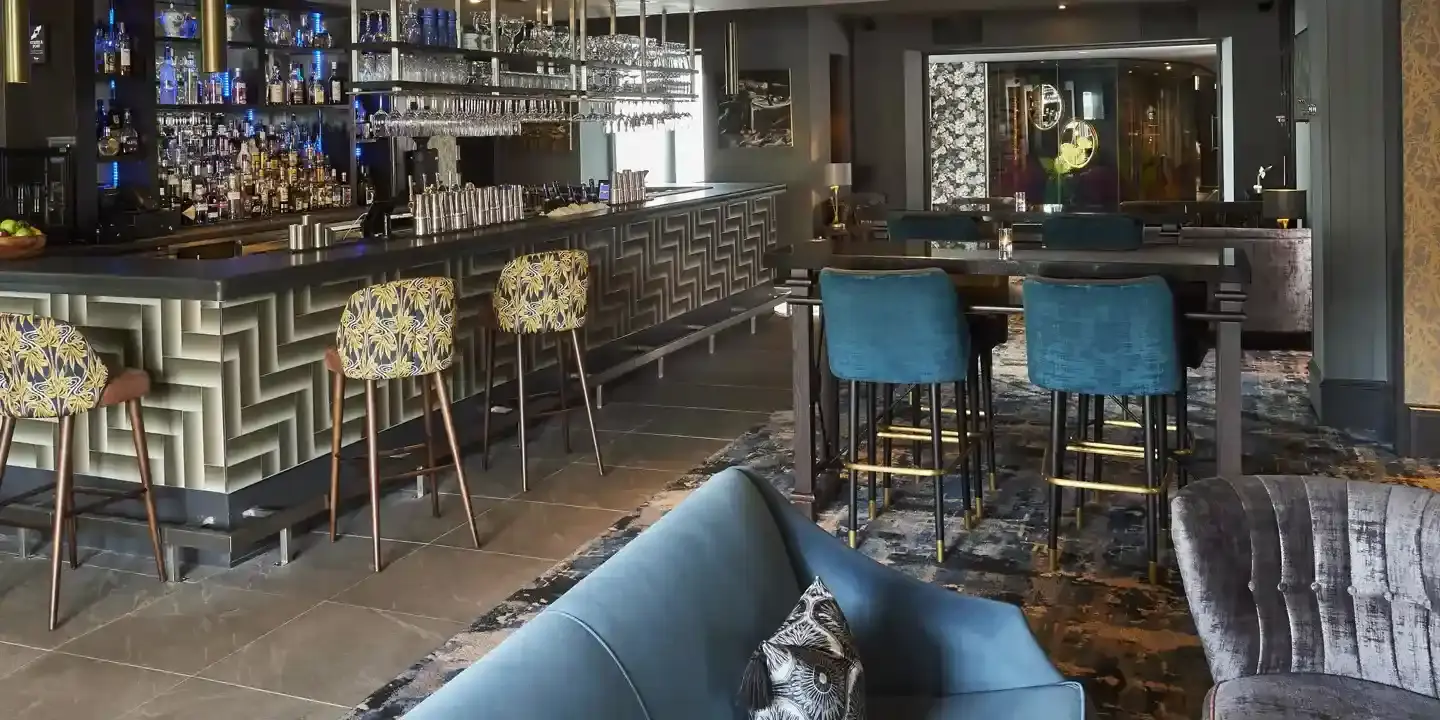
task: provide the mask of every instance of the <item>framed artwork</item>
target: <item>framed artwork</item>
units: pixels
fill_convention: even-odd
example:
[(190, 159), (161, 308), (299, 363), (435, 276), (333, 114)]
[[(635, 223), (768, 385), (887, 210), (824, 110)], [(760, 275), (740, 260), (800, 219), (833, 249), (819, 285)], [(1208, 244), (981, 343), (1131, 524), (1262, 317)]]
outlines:
[(739, 72), (739, 91), (731, 96), (721, 95), (718, 104), (717, 128), (720, 148), (793, 147), (792, 100), (790, 70), (743, 70)]

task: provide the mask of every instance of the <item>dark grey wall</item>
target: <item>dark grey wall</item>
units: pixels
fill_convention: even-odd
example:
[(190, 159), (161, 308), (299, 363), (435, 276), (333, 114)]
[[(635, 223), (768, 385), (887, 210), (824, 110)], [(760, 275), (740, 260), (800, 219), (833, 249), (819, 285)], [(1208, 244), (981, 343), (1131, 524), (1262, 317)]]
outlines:
[(792, 148), (720, 149), (713, 143), (707, 155), (706, 179), (718, 182), (782, 182), (790, 186), (779, 213), (780, 243), (803, 241), (811, 237), (817, 205), (822, 201), (824, 165), (830, 161), (829, 76), (829, 55), (849, 52), (839, 19), (828, 11), (812, 8), (788, 8), (772, 10), (701, 14), (697, 26), (697, 43), (704, 57), (709, 90), (705, 121), (708, 136), (714, 139), (714, 120), (717, 116), (716, 98), (722, 87), (725, 27), (732, 20), (738, 23), (739, 66), (741, 70), (789, 69), (791, 75), (793, 143)]
[[(869, 29), (857, 30), (853, 52), (857, 111), (857, 189), (885, 193), (893, 207), (906, 204), (907, 178), (921, 177), (922, 156), (906, 153), (906, 114), (919, 112), (916, 98), (907, 98), (904, 79), (906, 56), (938, 52), (962, 53), (1007, 48), (1234, 38), (1236, 126), (1235, 152), (1237, 180), (1247, 184), (1260, 164), (1280, 166), (1284, 153), (1284, 139), (1274, 118), (1280, 109), (1279, 12), (1260, 13), (1254, 0), (1209, 0), (1205, 3), (1076, 7), (1066, 10), (1036, 9), (968, 14), (954, 22), (977, 40), (967, 45), (940, 45), (933, 42), (932, 15), (873, 15)], [(847, 13), (865, 6), (848, 6)]]
[(1305, 0), (1305, 14), (1308, 24), (1311, 87), (1309, 93), (1319, 110), (1310, 123), (1310, 222), (1314, 236), (1315, 330), (1311, 395), (1324, 423), (1349, 429), (1368, 430), (1383, 438), (1388, 436), (1387, 412), (1392, 363), (1400, 341), (1387, 319), (1387, 298), (1393, 283), (1402, 282), (1388, 273), (1387, 253), (1398, 251), (1401, 237), (1388, 223), (1387, 193), (1397, 192), (1385, 182), (1399, 160), (1387, 152), (1387, 145), (1400, 142), (1390, 131), (1399, 104), (1386, 102), (1383, 91), (1387, 72), (1386, 29), (1379, 1), (1372, 7), (1341, 0)]

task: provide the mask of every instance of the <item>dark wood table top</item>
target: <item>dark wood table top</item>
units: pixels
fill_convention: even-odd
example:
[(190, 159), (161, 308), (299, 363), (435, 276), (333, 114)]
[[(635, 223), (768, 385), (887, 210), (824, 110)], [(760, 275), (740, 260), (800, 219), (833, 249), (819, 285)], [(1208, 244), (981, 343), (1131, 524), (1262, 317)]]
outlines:
[(1156, 275), (1180, 282), (1220, 282), (1249, 284), (1251, 275), (1250, 261), (1243, 249), (1150, 244), (1133, 251), (1082, 251), (1054, 250), (1017, 245), (1005, 258), (992, 242), (966, 243), (914, 240), (904, 242), (829, 240), (784, 245), (766, 253), (764, 259), (779, 280), (793, 270), (817, 271), (827, 267), (858, 270), (900, 270), (936, 267), (951, 273), (992, 276), (1020, 276), (1033, 275), (1080, 278), (1122, 278)]

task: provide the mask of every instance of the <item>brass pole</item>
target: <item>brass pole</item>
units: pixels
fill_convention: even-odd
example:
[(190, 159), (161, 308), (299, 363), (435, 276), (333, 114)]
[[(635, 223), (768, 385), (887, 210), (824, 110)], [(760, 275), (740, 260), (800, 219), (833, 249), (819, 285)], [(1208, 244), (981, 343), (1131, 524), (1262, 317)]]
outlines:
[(201, 46), (201, 71), (206, 74), (225, 71), (227, 34), (225, 7), (225, 0), (201, 0), (199, 8), (199, 23)]
[(695, 0), (689, 0), (688, 17), (688, 33), (687, 66), (690, 72), (690, 77), (689, 81), (690, 89), (689, 95), (696, 96), (696, 89), (695, 62), (696, 54), (695, 50), (696, 46), (695, 27)]
[(5, 82), (19, 84), (28, 83), (30, 72), (28, 45), (29, 27), (29, 17), (28, 0), (5, 0), (3, 15), (4, 31), (3, 40), (4, 51), (3, 64)]
[(609, 0), (608, 4), (609, 24), (609, 34), (613, 36), (617, 34), (617, 13), (615, 0)]

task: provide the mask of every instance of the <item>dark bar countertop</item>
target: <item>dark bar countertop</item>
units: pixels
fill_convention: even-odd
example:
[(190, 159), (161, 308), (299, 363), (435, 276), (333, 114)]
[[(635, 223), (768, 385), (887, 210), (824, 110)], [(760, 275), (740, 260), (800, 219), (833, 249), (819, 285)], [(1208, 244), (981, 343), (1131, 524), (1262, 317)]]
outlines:
[(453, 256), (465, 246), (489, 250), (541, 242), (593, 225), (596, 229), (636, 222), (691, 206), (785, 191), (782, 183), (708, 183), (704, 189), (664, 196), (604, 211), (559, 218), (539, 217), (488, 227), (416, 237), (400, 231), (388, 239), (345, 244), (316, 251), (259, 253), (224, 259), (175, 259), (127, 255), (109, 256), (57, 255), (16, 262), (0, 262), (0, 289), (18, 292), (76, 293), (177, 299), (220, 300), (387, 269), (420, 265)]

